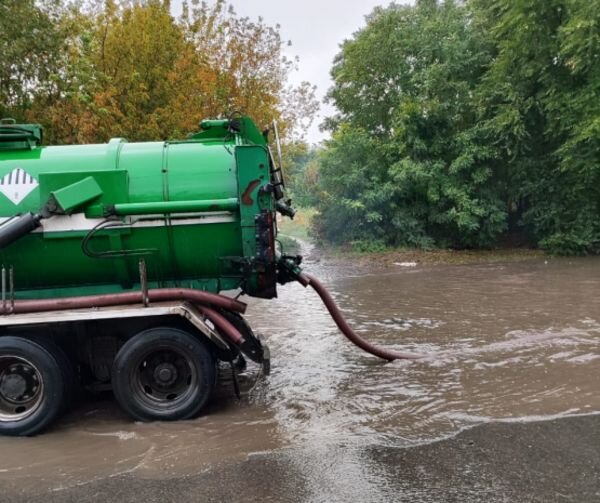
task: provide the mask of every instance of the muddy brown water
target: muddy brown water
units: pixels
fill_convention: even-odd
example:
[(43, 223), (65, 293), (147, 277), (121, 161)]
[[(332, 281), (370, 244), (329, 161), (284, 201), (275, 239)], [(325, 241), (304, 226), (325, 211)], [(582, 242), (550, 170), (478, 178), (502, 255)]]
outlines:
[(346, 479), (368, 480), (356, 488), (356, 501), (369, 501), (370, 481), (379, 487), (386, 484), (361, 458), (361, 449), (375, 446), (400, 447), (432, 442), (483, 422), (521, 422), (600, 412), (599, 378), (600, 374), (600, 261), (595, 259), (544, 259), (510, 264), (450, 266), (395, 266), (384, 271), (335, 266), (309, 261), (305, 268), (323, 279), (358, 332), (375, 343), (398, 349), (428, 353), (422, 361), (385, 363), (356, 349), (339, 333), (314, 293), (296, 284), (281, 287), (278, 301), (250, 301), (248, 320), (268, 341), (272, 355), (272, 374), (254, 384), (255, 368), (251, 367), (244, 378), (245, 394), (240, 402), (233, 398), (228, 379), (220, 385), (218, 397), (204, 416), (190, 422), (144, 424), (131, 422), (109, 399), (84, 403), (47, 433), (31, 439), (0, 438), (0, 485), (9, 490), (56, 491), (126, 474), (155, 479), (198, 474), (212, 466), (260, 457), (265, 452), (287, 452), (299, 471), (324, 484), (342, 470)]

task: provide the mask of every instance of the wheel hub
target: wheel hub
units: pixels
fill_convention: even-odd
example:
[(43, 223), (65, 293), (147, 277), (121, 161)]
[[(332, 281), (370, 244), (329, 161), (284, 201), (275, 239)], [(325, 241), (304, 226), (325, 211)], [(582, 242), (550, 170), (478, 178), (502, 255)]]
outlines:
[(2, 376), (2, 380), (0, 384), (0, 392), (8, 399), (12, 401), (19, 401), (20, 397), (25, 393), (27, 386), (26, 379), (25, 381), (24, 377), (17, 374), (11, 374)]
[(23, 364), (12, 365), (4, 370), (0, 376), (0, 394), (6, 400), (15, 403), (22, 403), (28, 401), (36, 392), (38, 388), (38, 378), (33, 368), (28, 365)]
[(156, 382), (160, 385), (164, 386), (168, 386), (174, 383), (177, 379), (178, 375), (177, 368), (173, 364), (165, 362), (160, 364), (155, 368), (154, 373), (154, 378)]
[(16, 421), (25, 418), (34, 412), (40, 405), (43, 393), (43, 382), (38, 370), (28, 361), (17, 355), (2, 355), (0, 359), (0, 421)]
[(182, 352), (168, 348), (164, 348), (157, 351), (153, 351), (146, 355), (138, 366), (138, 372), (132, 375), (133, 380), (138, 382), (136, 388), (140, 390), (142, 400), (162, 408), (168, 407), (175, 403), (186, 399), (193, 387), (194, 377), (192, 373), (192, 367)]

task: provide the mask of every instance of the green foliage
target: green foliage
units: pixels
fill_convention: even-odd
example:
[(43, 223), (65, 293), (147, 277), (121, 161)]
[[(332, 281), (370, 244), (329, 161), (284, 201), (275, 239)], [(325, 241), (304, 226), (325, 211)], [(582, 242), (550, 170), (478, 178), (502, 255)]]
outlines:
[(510, 167), (505, 172), (506, 185), (510, 188), (509, 197), (517, 217), (528, 229), (541, 246), (555, 253), (576, 254), (596, 252), (600, 244), (600, 6), (599, 1), (566, 0), (488, 1), (480, 0), (472, 2), (482, 30), (488, 33), (497, 53), (479, 89), (483, 127), (486, 131), (486, 141), (495, 144), (500, 163)]
[(407, 6), (378, 7), (367, 19), (367, 26), (343, 44), (332, 71), (334, 85), (328, 95), (339, 111), (325, 123), (334, 134), (321, 158), (318, 176), (321, 185), (315, 229), (321, 238), (334, 243), (373, 242), (396, 246), (490, 247), (510, 233), (526, 233), (532, 241), (553, 252), (569, 254), (598, 252), (600, 241), (600, 3), (596, 0), (472, 0), (468, 3), (430, 0)]
[(356, 240), (350, 242), (351, 250), (358, 253), (382, 253), (388, 251), (389, 247), (382, 241), (376, 240)]
[(493, 151), (477, 141), (480, 131), (471, 129), (475, 121), (476, 109), (472, 97), (490, 56), (469, 25), (467, 10), (460, 4), (449, 2), (439, 5), (434, 2), (420, 2), (414, 7), (392, 5), (386, 9), (376, 9), (368, 19), (368, 25), (350, 41), (345, 42), (332, 71), (335, 84), (329, 95), (340, 112), (327, 123), (334, 134), (323, 157), (320, 174), (324, 195), (319, 205), (321, 214), (316, 223), (320, 236), (335, 243), (370, 239), (390, 245), (475, 247), (490, 246), (505, 228), (506, 212), (496, 186), (498, 181), (488, 163)]
[(63, 20), (65, 9), (61, 6), (64, 2), (57, 0), (1, 0), (0, 8), (0, 118), (9, 115), (18, 120), (23, 120), (36, 95), (46, 97), (57, 93), (59, 90), (71, 26)]
[(111, 137), (122, 136), (132, 141), (180, 137), (196, 129), (201, 118), (229, 116), (237, 111), (251, 116), (263, 128), (276, 118), (283, 138), (298, 139), (310, 124), (317, 105), (314, 96), (314, 88), (305, 82), (291, 87), (287, 78), (295, 65), (283, 55), (284, 44), (278, 28), (237, 15), (225, 0), (218, 0), (210, 5), (197, 0), (183, 1), (181, 18), (175, 19), (170, 12), (170, 0), (72, 0), (1, 0), (0, 12), (0, 113), (24, 121), (39, 122), (44, 125), (47, 141), (54, 143), (85, 143), (105, 141)]
[(302, 253), (302, 249), (300, 243), (293, 237), (281, 234), (280, 233), (277, 239), (279, 243), (280, 251), (282, 254), (289, 255), (298, 255)]
[(317, 202), (320, 189), (319, 186), (319, 149), (311, 147), (301, 140), (284, 145), (283, 156), (284, 169), (286, 180), (286, 187), (296, 206), (306, 208), (314, 206)]

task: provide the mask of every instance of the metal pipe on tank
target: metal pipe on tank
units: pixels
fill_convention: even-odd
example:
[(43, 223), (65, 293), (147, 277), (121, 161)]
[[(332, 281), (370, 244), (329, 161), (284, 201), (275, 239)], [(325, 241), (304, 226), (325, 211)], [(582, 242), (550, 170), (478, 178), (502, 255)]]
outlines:
[(132, 215), (143, 215), (173, 213), (230, 211), (238, 210), (239, 205), (239, 200), (236, 198), (227, 198), (225, 199), (193, 200), (191, 201), (169, 201), (134, 203), (126, 203), (116, 204), (108, 208), (108, 212), (112, 214), (121, 216)]

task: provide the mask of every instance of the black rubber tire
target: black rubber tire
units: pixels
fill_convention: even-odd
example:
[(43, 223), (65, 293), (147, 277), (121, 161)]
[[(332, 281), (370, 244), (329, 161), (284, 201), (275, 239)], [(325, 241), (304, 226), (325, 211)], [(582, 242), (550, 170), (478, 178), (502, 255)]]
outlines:
[[(121, 348), (114, 359), (112, 367), (112, 382), (113, 392), (118, 403), (132, 418), (141, 421), (171, 421), (194, 418), (198, 415), (211, 396), (216, 378), (216, 366), (214, 357), (208, 347), (195, 336), (183, 330), (170, 327), (159, 327), (143, 331), (127, 341)], [(186, 393), (190, 393), (184, 403), (162, 408), (149, 405), (144, 399), (144, 394), (136, 383), (136, 378), (140, 366), (150, 352), (161, 350), (175, 351), (186, 359), (186, 363), (195, 371), (196, 381)]]
[(64, 389), (63, 412), (67, 412), (70, 408), (78, 393), (78, 386), (76, 374), (74, 369), (74, 365), (63, 349), (47, 337), (39, 336), (32, 339), (39, 344), (52, 354), (54, 358), (58, 363), (62, 373)]
[(2, 336), (0, 340), (0, 356), (14, 356), (24, 358), (33, 364), (43, 380), (43, 387), (41, 400), (36, 410), (30, 415), (21, 420), (12, 421), (8, 420), (0, 420), (0, 434), (12, 436), (30, 436), (39, 433), (51, 424), (63, 410), (64, 402), (64, 390), (63, 375), (59, 363), (53, 354), (41, 345), (31, 340), (19, 337), (9, 336)]

